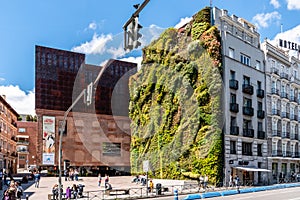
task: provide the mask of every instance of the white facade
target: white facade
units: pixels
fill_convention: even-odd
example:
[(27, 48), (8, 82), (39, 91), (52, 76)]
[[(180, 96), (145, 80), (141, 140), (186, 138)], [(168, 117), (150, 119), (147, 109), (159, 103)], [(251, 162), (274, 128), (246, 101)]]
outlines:
[(229, 16), (226, 10), (221, 10), (215, 7), (213, 11), (215, 24), (220, 31), (222, 43), (223, 67), (224, 97), (223, 104), (225, 121), (224, 126), (224, 183), (228, 186), (230, 174), (234, 177), (237, 174), (243, 184), (266, 184), (267, 181), (265, 177), (267, 166), (268, 145), (267, 145), (265, 113), (266, 107), (265, 81), (264, 55), (260, 47), (260, 35), (255, 31), (255, 26), (242, 19), (235, 16)]
[(267, 119), (268, 146), (269, 151), (268, 158), (268, 168), (272, 170), (272, 175), (271, 177), (272, 183), (277, 183), (291, 178), (292, 173), (299, 173), (300, 157), (300, 139), (299, 135), (300, 131), (300, 80), (299, 73), (300, 61), (294, 57), (289, 57), (288, 53), (279, 48), (274, 46), (267, 41), (262, 42), (262, 48), (265, 54), (266, 66), (266, 81), (267, 105), (268, 121)]

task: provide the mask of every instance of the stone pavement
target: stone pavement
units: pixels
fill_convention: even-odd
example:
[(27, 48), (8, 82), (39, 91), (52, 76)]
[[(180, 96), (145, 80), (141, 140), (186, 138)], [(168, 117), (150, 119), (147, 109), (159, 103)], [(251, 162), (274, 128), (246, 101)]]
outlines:
[[(23, 183), (22, 186), (25, 190), (22, 200), (25, 199), (27, 194), (29, 200), (48, 200), (48, 194), (52, 194), (52, 188), (54, 184), (58, 183), (58, 177), (48, 177), (42, 176), (40, 182), (39, 188), (35, 188), (34, 181), (30, 181), (26, 184)], [(100, 195), (104, 195), (104, 183), (99, 187), (97, 182), (98, 178), (96, 177), (79, 177), (79, 181), (65, 181), (63, 176), (62, 179), (62, 183), (64, 191), (69, 186), (81, 184), (85, 185), (84, 190), (85, 196), (87, 195), (86, 191), (89, 191), (89, 198), (84, 198), (81, 200), (88, 199), (96, 199), (94, 200), (103, 199)], [(146, 187), (139, 184), (133, 183), (131, 182), (133, 177), (131, 176), (117, 176), (115, 177), (110, 177), (110, 183), (113, 189), (130, 189), (131, 193), (138, 193), (142, 192), (146, 196)], [(173, 180), (163, 180), (153, 179), (155, 188), (156, 183), (161, 183), (162, 186), (169, 185), (183, 185), (185, 181)], [(104, 198), (107, 199), (115, 199), (119, 197), (114, 195), (109, 195)], [(148, 197), (154, 197), (150, 199), (153, 199), (155, 198), (155, 193), (151, 193)], [(172, 195), (172, 190), (168, 193)]]

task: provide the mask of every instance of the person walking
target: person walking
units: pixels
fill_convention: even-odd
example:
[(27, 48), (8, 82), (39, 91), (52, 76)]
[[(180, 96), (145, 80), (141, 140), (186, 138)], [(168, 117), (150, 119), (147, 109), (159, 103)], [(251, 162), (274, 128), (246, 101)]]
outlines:
[(35, 183), (35, 187), (38, 188), (39, 186), (40, 179), (40, 175), (39, 171), (36, 171), (34, 175)]
[(71, 190), (69, 186), (66, 188), (66, 199), (70, 200), (71, 198)]
[(100, 172), (98, 175), (98, 186), (101, 187), (101, 183), (102, 179), (101, 174)]
[(17, 181), (16, 183), (15, 181), (16, 191), (16, 195), (17, 199), (21, 200), (21, 198), (23, 194), (24, 190), (20, 183)]

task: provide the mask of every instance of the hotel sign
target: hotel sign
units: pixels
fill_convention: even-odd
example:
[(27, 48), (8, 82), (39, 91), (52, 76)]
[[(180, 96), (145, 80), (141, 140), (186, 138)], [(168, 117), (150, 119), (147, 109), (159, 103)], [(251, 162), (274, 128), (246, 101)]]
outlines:
[(300, 45), (296, 43), (285, 40), (279, 39), (279, 46), (285, 48), (292, 50), (294, 50), (300, 52)]

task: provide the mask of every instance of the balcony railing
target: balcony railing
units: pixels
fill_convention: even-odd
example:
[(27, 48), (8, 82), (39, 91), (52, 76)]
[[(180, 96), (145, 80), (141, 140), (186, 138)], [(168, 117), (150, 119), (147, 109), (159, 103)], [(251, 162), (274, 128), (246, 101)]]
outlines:
[(265, 117), (265, 111), (261, 110), (257, 110), (257, 117), (261, 119), (264, 119)]
[(293, 154), (292, 152), (292, 157), (295, 158), (300, 158), (300, 156), (298, 152), (294, 152)]
[(272, 69), (271, 67), (271, 73), (273, 73), (279, 75), (279, 70), (273, 67)]
[(281, 137), (281, 131), (277, 130), (272, 130), (272, 137)]
[(230, 103), (230, 110), (231, 112), (235, 112), (235, 113), (239, 112), (239, 104), (235, 103)]
[(293, 140), (298, 140), (298, 134), (290, 134), (290, 139)]
[(290, 98), (290, 101), (297, 103), (298, 103), (297, 97), (293, 96), (290, 96), (289, 100)]
[(257, 133), (257, 138), (260, 139), (265, 139), (265, 131), (261, 131), (259, 129)]
[(237, 126), (231, 126), (230, 129), (230, 134), (233, 135), (239, 135), (239, 127)]
[(271, 88), (271, 94), (279, 95), (279, 90), (275, 88)]
[(290, 119), (296, 121), (298, 120), (298, 115), (292, 114), (291, 113)]
[(282, 132), (281, 138), (282, 137), (284, 139), (289, 139), (290, 137), (290, 136), (289, 132), (284, 132), (286, 131)]
[(285, 98), (288, 99), (288, 94), (285, 92), (281, 92), (280, 95), (281, 98)]
[(232, 79), (230, 80), (229, 81), (229, 87), (232, 89), (238, 90), (238, 81), (233, 79)]
[(244, 115), (253, 116), (254, 114), (254, 109), (252, 107), (244, 106), (243, 109), (243, 113)]
[(243, 129), (243, 135), (244, 137), (248, 137), (253, 138), (254, 136), (254, 129)]
[(17, 143), (15, 144), (20, 145), (29, 145), (29, 142), (27, 141), (17, 141)]
[(289, 77), (287, 73), (282, 72), (281, 74), (280, 72), (280, 77), (285, 79), (289, 80)]
[(284, 118), (289, 118), (289, 113), (287, 112), (281, 112), (281, 117)]
[(245, 93), (252, 95), (253, 94), (253, 90), (254, 90), (252, 85), (248, 84), (243, 84), (243, 89), (241, 90)]
[(282, 156), (285, 157), (292, 157), (292, 155), (290, 151), (282, 151)]
[(276, 156), (282, 157), (282, 151), (280, 150), (272, 150), (272, 155), (273, 157)]
[(252, 152), (250, 151), (244, 151), (243, 150), (242, 155), (252, 156)]
[(236, 150), (230, 150), (230, 154), (236, 154)]
[(276, 109), (273, 108), (272, 111), (272, 115), (276, 115), (280, 116), (280, 110)]
[(257, 97), (264, 98), (264, 90), (262, 89), (257, 89)]

